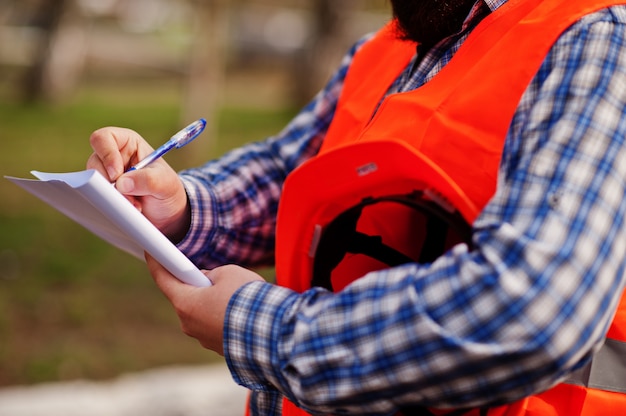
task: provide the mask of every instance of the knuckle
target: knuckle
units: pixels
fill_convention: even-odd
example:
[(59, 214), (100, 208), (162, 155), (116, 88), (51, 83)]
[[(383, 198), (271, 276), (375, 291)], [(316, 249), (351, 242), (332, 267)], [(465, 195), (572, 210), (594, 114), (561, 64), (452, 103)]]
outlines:
[(105, 140), (107, 128), (101, 128), (99, 129), (94, 131), (90, 136), (89, 140), (91, 145), (94, 146), (98, 146), (101, 142)]

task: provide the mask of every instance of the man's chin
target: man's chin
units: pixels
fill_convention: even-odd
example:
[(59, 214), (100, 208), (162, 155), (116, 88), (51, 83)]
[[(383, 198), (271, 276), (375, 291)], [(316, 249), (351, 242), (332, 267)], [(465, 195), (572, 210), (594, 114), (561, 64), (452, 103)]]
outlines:
[(434, 45), (442, 39), (459, 31), (464, 21), (476, 0), (423, 0), (419, 1), (409, 0), (390, 0), (399, 38), (405, 40), (409, 40), (429, 46)]

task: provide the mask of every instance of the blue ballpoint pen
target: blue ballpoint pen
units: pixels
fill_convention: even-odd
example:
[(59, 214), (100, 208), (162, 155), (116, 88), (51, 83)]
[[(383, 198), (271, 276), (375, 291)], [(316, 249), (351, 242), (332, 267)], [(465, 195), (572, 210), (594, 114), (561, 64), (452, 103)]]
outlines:
[(194, 139), (201, 133), (202, 133), (206, 126), (206, 120), (203, 117), (184, 128), (173, 136), (165, 143), (139, 162), (127, 170), (127, 172), (140, 169), (148, 165), (164, 155), (172, 149), (183, 147)]

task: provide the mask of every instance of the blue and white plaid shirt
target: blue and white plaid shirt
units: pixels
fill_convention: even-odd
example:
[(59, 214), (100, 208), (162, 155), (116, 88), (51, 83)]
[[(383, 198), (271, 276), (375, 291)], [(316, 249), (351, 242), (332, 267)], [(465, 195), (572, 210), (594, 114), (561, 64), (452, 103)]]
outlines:
[[(585, 363), (602, 341), (624, 286), (626, 258), (626, 197), (626, 6), (616, 6), (587, 16), (567, 30), (555, 44), (520, 101), (505, 142), (496, 193), (474, 223), (474, 249), (459, 245), (430, 265), (409, 264), (369, 274), (337, 294), (316, 288), (301, 294), (261, 281), (243, 286), (230, 301), (224, 329), (225, 356), (235, 381), (255, 391), (250, 404), (253, 415), (280, 414), (282, 394), (314, 413), (387, 415), (408, 404), (450, 408), (501, 404), (546, 389)], [(275, 217), (284, 177), (317, 152), (332, 118), (347, 68), (361, 41), (352, 49), (324, 90), (277, 136), (245, 146), (203, 166), (181, 173), (192, 205), (192, 227), (180, 247), (198, 265), (208, 268), (231, 262), (252, 266), (273, 262)], [(390, 93), (418, 88), (445, 66), (471, 30), (488, 13), (500, 7), (506, 0), (479, 0), (459, 33), (441, 42), (414, 65), (410, 65), (390, 89)]]

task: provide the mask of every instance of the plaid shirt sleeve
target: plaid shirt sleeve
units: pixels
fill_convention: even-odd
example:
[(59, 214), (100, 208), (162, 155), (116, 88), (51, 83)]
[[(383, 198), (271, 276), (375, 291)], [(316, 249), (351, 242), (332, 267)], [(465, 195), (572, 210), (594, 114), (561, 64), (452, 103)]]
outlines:
[(252, 414), (276, 414), (282, 394), (314, 414), (392, 415), (400, 406), (418, 405), (448, 408), (501, 404), (548, 388), (585, 363), (603, 339), (624, 286), (626, 231), (624, 222), (626, 210), (626, 7), (618, 6), (585, 17), (563, 34), (548, 56), (520, 102), (505, 143), (497, 191), (474, 225), (474, 250), (461, 244), (429, 265), (410, 264), (368, 274), (337, 294), (314, 288), (301, 294), (262, 282), (249, 283), (231, 297), (224, 332), (226, 360), (236, 381), (255, 391)]

